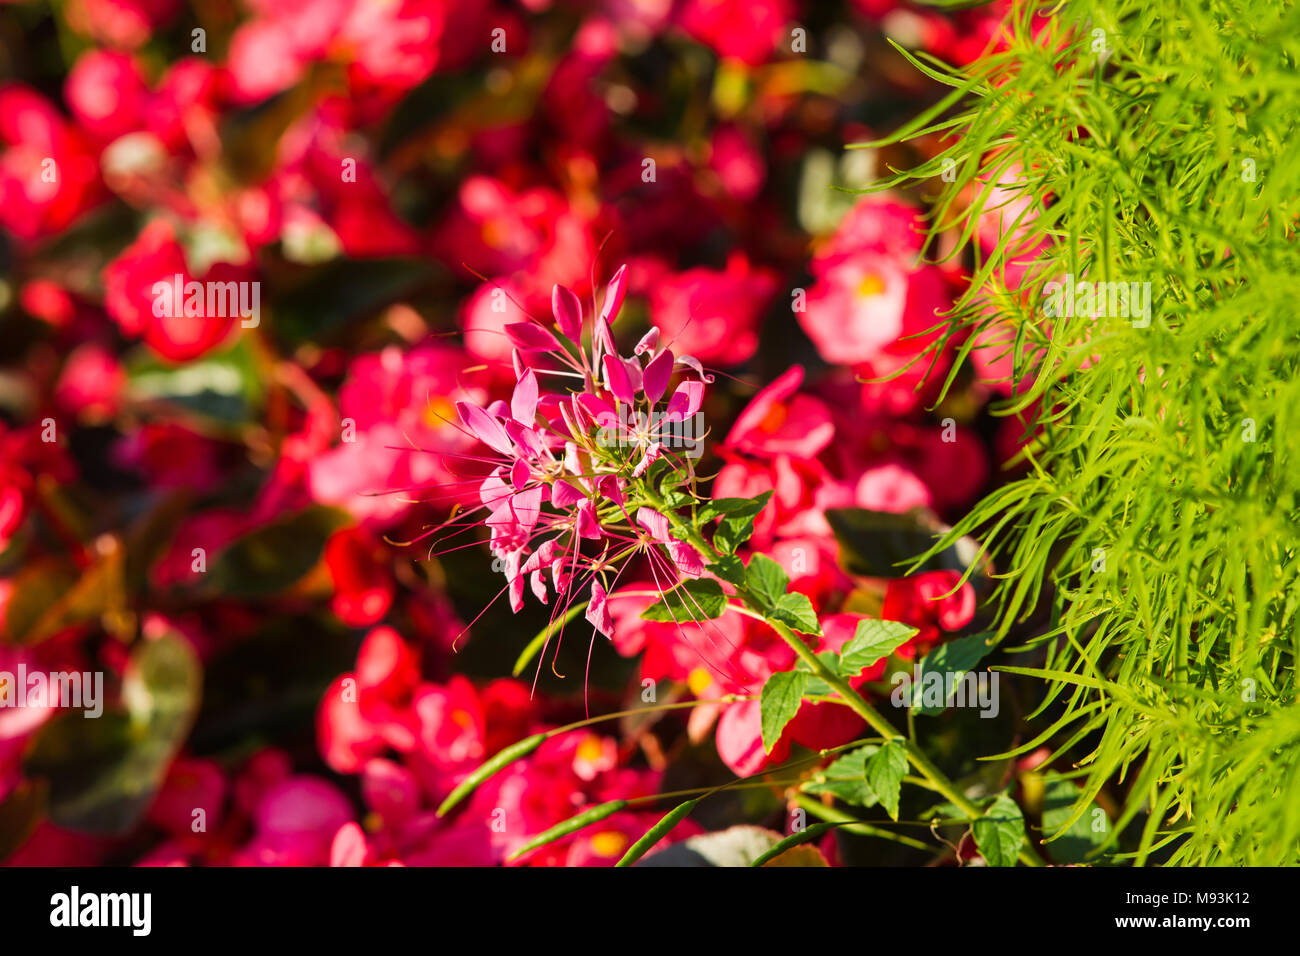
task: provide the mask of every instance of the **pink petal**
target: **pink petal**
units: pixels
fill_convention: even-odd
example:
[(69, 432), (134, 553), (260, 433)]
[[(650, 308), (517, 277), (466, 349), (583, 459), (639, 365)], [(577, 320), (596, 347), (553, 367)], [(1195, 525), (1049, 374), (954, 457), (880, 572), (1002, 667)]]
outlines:
[(674, 364), (674, 357), (671, 350), (665, 350), (652, 360), (645, 368), (643, 375), (643, 386), (646, 397), (652, 405), (658, 402), (665, 392), (671, 378)]
[(557, 508), (564, 509), (586, 499), (585, 495), (563, 480), (555, 480), (551, 486), (551, 503)]
[(691, 369), (697, 373), (703, 382), (708, 383), (712, 383), (716, 380), (714, 376), (706, 374), (699, 360), (690, 355), (683, 355), (677, 358), (677, 363)]
[(498, 420), (479, 407), (458, 401), (456, 407), (464, 424), (483, 442), (495, 450), (507, 455), (513, 455), (513, 450), (508, 435)]
[(648, 351), (653, 352), (657, 348), (660, 336), (660, 330), (656, 327), (652, 327), (639, 341), (634, 350), (636, 355), (641, 355)]
[(548, 603), (548, 594), (545, 582), (541, 570), (532, 572), (529, 578), (531, 588), (534, 594), (540, 602), (544, 604)]
[(619, 416), (611, 405), (597, 396), (585, 392), (577, 400), (582, 409), (601, 427), (616, 427), (619, 423)]
[(627, 373), (633, 395), (641, 391), (643, 386), (643, 376), (641, 364), (634, 358), (629, 359), (620, 359), (621, 363)]
[(601, 317), (607, 321), (612, 322), (621, 307), (625, 292), (627, 266), (623, 265), (615, 273), (608, 285), (601, 313)]
[(497, 468), (481, 482), (479, 490), (480, 501), (491, 510), (497, 509), (511, 493), (511, 489), (501, 477), (505, 469)]
[(650, 444), (642, 458), (635, 467), (633, 473), (633, 477), (641, 477), (655, 461), (661, 457), (663, 444), (657, 441)]
[(683, 421), (696, 414), (701, 407), (703, 394), (703, 383), (693, 380), (686, 380), (679, 384), (668, 404), (667, 412), (664, 417), (665, 422)]
[(530, 426), (534, 424), (539, 393), (537, 380), (533, 371), (529, 368), (518, 380), (512, 395), (511, 404), (511, 415), (514, 419), (522, 424)]
[(600, 633), (609, 638), (613, 637), (613, 621), (607, 606), (607, 596), (605, 591), (598, 581), (593, 581), (591, 587), (590, 600), (585, 614), (586, 618)]
[(650, 508), (644, 506), (638, 509), (635, 518), (637, 523), (651, 534), (652, 538), (658, 542), (665, 543), (670, 539), (669, 524), (668, 518), (662, 514)]
[(529, 322), (506, 324), (504, 331), (514, 346), (522, 351), (561, 351), (558, 341), (550, 331), (537, 324)]
[(613, 475), (605, 475), (598, 480), (596, 488), (598, 493), (616, 504), (620, 505), (624, 504), (623, 483), (621, 479)]
[(580, 343), (582, 336), (582, 313), (580, 301), (572, 291), (562, 285), (556, 284), (553, 289), (552, 306), (556, 322), (564, 336), (576, 343)]
[(602, 355), (615, 353), (616, 349), (611, 329), (607, 320), (602, 318), (593, 323), (593, 337), (598, 348), (597, 352)]
[(673, 538), (668, 544), (668, 551), (674, 562), (681, 573), (690, 577), (700, 577), (704, 574), (705, 566), (702, 558), (697, 550), (687, 543)]
[(531, 476), (531, 470), (525, 461), (518, 460), (511, 466), (511, 483), (517, 491), (521, 491), (525, 489)]
[(625, 404), (633, 404), (635, 396), (625, 367), (621, 359), (615, 354), (606, 354), (603, 359), (605, 378), (605, 386), (615, 397), (619, 401)]
[(525, 533), (529, 532), (535, 526), (540, 515), (540, 508), (543, 488), (539, 486), (528, 490), (519, 492), (510, 498), (510, 505), (512, 512)]
[(598, 522), (595, 516), (595, 510), (591, 500), (584, 498), (579, 504), (577, 510), (577, 532), (580, 538), (592, 540), (598, 540), (603, 536)]
[(330, 867), (360, 867), (364, 865), (367, 850), (364, 832), (356, 822), (348, 822), (341, 827), (334, 836), (330, 849), (329, 862)]

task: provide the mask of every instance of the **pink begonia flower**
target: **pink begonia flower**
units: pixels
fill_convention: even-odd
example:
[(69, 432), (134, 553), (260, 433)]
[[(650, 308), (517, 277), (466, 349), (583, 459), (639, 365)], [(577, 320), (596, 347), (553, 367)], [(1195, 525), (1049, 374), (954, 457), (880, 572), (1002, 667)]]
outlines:
[(761, 390), (737, 418), (726, 440), (726, 447), (763, 457), (785, 454), (807, 459), (813, 458), (831, 442), (835, 429), (829, 412), (823, 403), (815, 397), (799, 392), (803, 377), (803, 366), (795, 365)]
[(739, 776), (749, 776), (757, 773), (769, 766), (780, 763), (788, 758), (790, 750), (788, 734), (783, 734), (770, 753), (765, 751), (761, 734), (761, 717), (759, 701), (743, 701), (725, 705), (718, 721), (716, 736), (716, 744), (719, 756), (732, 772)]
[(458, 271), (472, 270), (472, 274), (500, 277), (502, 288), (512, 290), (520, 304), (537, 315), (552, 305), (553, 287), (560, 284), (585, 297), (591, 288), (586, 264), (596, 257), (598, 243), (590, 213), (570, 198), (549, 188), (539, 187), (518, 191), (504, 182), (485, 175), (471, 175), (461, 183), (458, 206), (440, 224), (434, 239), (434, 254)]
[(342, 0), (307, 0), (285, 4), (257, 4), (257, 17), (239, 26), (231, 40), (227, 66), (231, 77), (231, 92), (238, 102), (251, 103), (282, 91), (299, 81), (312, 61), (332, 59), (345, 63), (349, 82), (355, 94), (378, 92), (392, 95), (411, 89), (429, 76), (438, 64), (440, 45), (450, 5), (442, 0), (402, 0), (381, 4), (352, 4)]
[(344, 624), (353, 627), (362, 627), (375, 624), (387, 613), (393, 602), (395, 586), (390, 570), (382, 561), (384, 553), (377, 540), (362, 528), (353, 527), (339, 530), (326, 543), (323, 559), (335, 589), (330, 608)]
[(872, 362), (884, 364), (875, 374), (895, 371), (888, 356), (913, 357), (922, 352), (930, 339), (920, 336), (941, 322), (941, 313), (951, 304), (942, 271), (919, 262), (924, 224), (915, 210), (893, 201), (876, 197), (860, 201), (845, 217), (834, 234), (815, 253), (811, 265), (815, 281), (808, 290), (805, 308), (795, 315), (826, 362), (853, 365)]
[(98, 158), (83, 134), (36, 91), (18, 84), (0, 84), (0, 208), (0, 226), (25, 243), (62, 232), (104, 197)]
[(788, 37), (787, 28), (795, 18), (795, 10), (790, 0), (686, 0), (677, 13), (677, 23), (691, 36), (714, 49), (720, 57), (734, 59), (752, 67), (762, 63), (774, 54), (780, 41)]
[(796, 314), (801, 326), (815, 344), (821, 357), (830, 363), (854, 364), (872, 361), (890, 345), (900, 342), (913, 355), (922, 350), (912, 339), (942, 323), (942, 313), (951, 303), (942, 274), (932, 266), (914, 267), (892, 257), (871, 251), (843, 258), (826, 268), (808, 291), (805, 310)]
[(766, 177), (766, 168), (763, 155), (747, 133), (735, 125), (723, 125), (714, 131), (710, 152), (709, 165), (719, 176), (727, 193), (738, 202), (750, 202), (756, 198)]
[(920, 629), (918, 635), (897, 650), (898, 656), (908, 660), (923, 654), (942, 637), (942, 632), (959, 630), (969, 624), (974, 615), (976, 599), (973, 587), (967, 581), (958, 586), (961, 576), (957, 571), (939, 570), (889, 580), (881, 613), (883, 619), (901, 621)]
[(82, 54), (73, 65), (65, 81), (64, 98), (84, 129), (105, 143), (125, 133), (147, 127), (151, 95), (140, 69), (132, 57), (126, 54), (92, 49)]
[[(251, 281), (251, 274), (246, 267), (217, 262), (199, 277), (191, 274), (171, 222), (157, 218), (145, 227), (135, 241), (104, 269), (105, 308), (127, 336), (140, 336), (160, 356), (172, 362), (184, 362), (197, 358), (221, 344), (238, 324), (244, 321), (238, 309), (225, 308), (226, 315), (207, 315), (206, 297), (198, 315), (188, 314), (191, 297), (185, 287), (191, 282), (238, 283)], [(182, 292), (179, 303), (175, 294), (175, 278), (179, 274)]]
[(420, 498), (449, 506), (474, 500), (473, 491), (454, 466), (454, 460), (473, 446), (475, 440), (458, 426), (455, 402), (462, 400), (480, 401), (485, 394), (475, 376), (461, 373), (469, 361), (465, 353), (448, 345), (418, 346), (405, 352), (395, 346), (355, 359), (340, 391), (338, 444), (326, 451), (314, 454), (306, 464), (306, 483), (313, 500), (345, 508), (363, 524), (374, 529), (389, 526), (411, 508), (413, 499)]
[(349, 802), (335, 785), (317, 777), (302, 775), (288, 778), (264, 794), (255, 811), (256, 836), (236, 857), (243, 865), (275, 865), (312, 866), (326, 864), (334, 837), (340, 827), (351, 820), (353, 811)]
[(651, 298), (651, 314), (664, 339), (678, 349), (689, 352), (703, 361), (731, 365), (743, 363), (752, 357), (757, 348), (760, 317), (776, 290), (776, 277), (771, 271), (752, 267), (742, 252), (730, 256), (725, 270), (717, 271), (699, 266), (656, 282)]
[(887, 463), (865, 469), (859, 478), (854, 493), (855, 503), (859, 507), (875, 511), (899, 513), (915, 508), (929, 507), (932, 503), (930, 490), (914, 471), (899, 463)]
[(55, 388), (54, 399), (61, 409), (90, 421), (101, 421), (113, 417), (120, 407), (127, 379), (125, 371), (113, 352), (95, 342), (86, 342), (74, 348), (65, 361)]
[(180, 758), (173, 763), (148, 812), (149, 821), (175, 837), (183, 837), (194, 832), (194, 824), (199, 818), (194, 811), (202, 809), (204, 826), (214, 831), (220, 828), (223, 818), (228, 787), (226, 776), (219, 763), (213, 760), (196, 758)]

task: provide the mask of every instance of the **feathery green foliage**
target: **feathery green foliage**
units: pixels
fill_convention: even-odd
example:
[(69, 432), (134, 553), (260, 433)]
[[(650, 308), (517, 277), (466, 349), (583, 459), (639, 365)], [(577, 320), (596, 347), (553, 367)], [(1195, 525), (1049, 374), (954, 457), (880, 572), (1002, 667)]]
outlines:
[[(961, 236), (951, 254), (971, 257), (974, 280), (946, 326), (945, 339), (967, 361), (977, 348), (1013, 362), (1016, 391), (1000, 410), (1036, 426), (1025, 475), (988, 496), (950, 535), (981, 534), (999, 569), (997, 637), (1024, 633), (1029, 615), (1050, 606), (1051, 624), (1033, 628), (1025, 646), (1048, 689), (1037, 719), (1060, 722), (1048, 745), (1086, 770), (1076, 808), (1057, 833), (1071, 826), (1104, 787), (1123, 796), (1112, 838), (1129, 825), (1141, 835), (1128, 859), (1186, 864), (1288, 864), (1300, 861), (1300, 708), (1296, 700), (1300, 541), (1300, 314), (1300, 257), (1294, 241), (1300, 201), (1300, 12), (1280, 0), (1065, 0), (1041, 18), (1028, 7), (1013, 15), (1007, 46), (959, 73), (929, 59), (913, 65), (953, 88), (947, 100), (885, 142), (940, 140), (947, 148), (880, 187), (918, 181), (942, 190), (933, 207), (933, 236)], [(1150, 318), (1048, 314), (1049, 295), (1066, 274), (1076, 282), (1150, 282)], [(1003, 237), (994, 249), (978, 238), (982, 226), (1000, 217)]]

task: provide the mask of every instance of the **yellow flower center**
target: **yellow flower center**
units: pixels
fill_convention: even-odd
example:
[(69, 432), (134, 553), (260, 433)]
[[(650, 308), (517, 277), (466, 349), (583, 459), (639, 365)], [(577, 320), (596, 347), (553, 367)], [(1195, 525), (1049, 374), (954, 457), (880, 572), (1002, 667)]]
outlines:
[(605, 857), (614, 857), (622, 854), (628, 845), (628, 840), (626, 836), (616, 831), (603, 831), (591, 837), (591, 847), (596, 854)]

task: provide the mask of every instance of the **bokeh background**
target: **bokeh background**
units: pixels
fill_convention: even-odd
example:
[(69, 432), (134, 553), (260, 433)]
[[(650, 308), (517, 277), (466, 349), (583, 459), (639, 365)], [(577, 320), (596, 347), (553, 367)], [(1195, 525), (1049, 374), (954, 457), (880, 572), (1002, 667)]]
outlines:
[[(593, 644), (583, 629), (513, 676), (515, 658), (546, 621), (545, 607), (511, 615), (486, 548), (471, 535), (436, 543), (424, 534), (475, 494), (456, 456), (473, 448), (453, 425), (454, 402), (507, 396), (513, 380), (505, 323), (549, 316), (552, 286), (563, 283), (586, 301), (625, 262), (630, 290), (615, 332), (626, 346), (653, 324), (716, 376), (704, 410), (710, 432), (700, 469), (721, 496), (775, 491), (750, 545), (776, 558), (821, 612), (832, 647), (866, 613), (921, 627), (906, 659), (970, 625), (977, 596), (943, 566), (905, 577), (893, 566), (926, 527), (953, 518), (1000, 480), (1021, 438), (1017, 421), (991, 417), (987, 403), (1008, 388), (1006, 369), (978, 360), (935, 405), (951, 354), (922, 355), (938, 315), (963, 288), (964, 263), (920, 261), (923, 196), (854, 192), (925, 149), (845, 149), (893, 130), (943, 94), (898, 49), (964, 64), (996, 42), (1001, 4), (951, 12), (890, 0), (612, 0), (608, 2), (68, 0), (0, 3), (0, 670), (102, 672), (106, 713), (96, 720), (61, 707), (0, 708), (0, 858), (11, 864), (495, 864), (540, 831), (593, 803), (761, 773), (793, 752), (849, 741), (862, 728), (807, 703), (772, 755), (758, 741), (757, 704), (716, 702), (792, 665), (789, 650), (748, 619), (727, 620), (729, 649), (636, 617), (648, 601), (617, 602), (618, 636)], [(658, 702), (701, 700), (707, 705), (602, 724), (558, 737), (492, 781), (447, 820), (431, 809), (484, 758), (530, 732), (641, 703), (649, 680)], [(259, 284), (260, 322), (249, 329), (234, 316), (156, 316), (152, 286), (173, 277)], [(625, 811), (523, 859), (529, 864), (611, 864), (663, 811)], [(674, 838), (742, 822), (783, 829), (780, 789), (756, 787), (713, 802)], [(820, 846), (829, 863), (925, 860), (890, 846), (856, 850), (830, 838)], [(997, 214), (979, 238), (997, 242)]]

